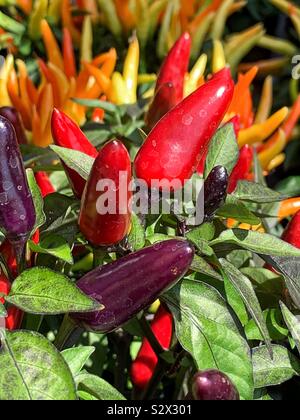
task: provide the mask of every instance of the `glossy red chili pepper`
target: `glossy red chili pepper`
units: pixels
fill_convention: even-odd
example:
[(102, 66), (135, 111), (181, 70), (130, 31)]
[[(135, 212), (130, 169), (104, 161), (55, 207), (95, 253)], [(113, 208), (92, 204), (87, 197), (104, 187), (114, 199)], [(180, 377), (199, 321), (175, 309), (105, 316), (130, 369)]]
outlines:
[(13, 249), (10, 243), (6, 240), (1, 246), (0, 249), (0, 253), (4, 259), (11, 273), (11, 274), (14, 278), (18, 275), (17, 270), (17, 263), (14, 250)]
[(237, 138), (238, 138), (240, 130), (241, 130), (241, 124), (240, 117), (241, 116), (237, 115), (233, 117), (233, 118), (228, 121), (228, 124), (231, 123), (233, 124), (234, 130), (236, 137)]
[(55, 192), (55, 189), (52, 184), (46, 172), (38, 172), (36, 173), (35, 174), (35, 178), (37, 183), (39, 187), (43, 198), (47, 197), (46, 196), (51, 194)]
[(0, 148), (1, 152), (0, 167), (0, 226), (4, 231), (8, 240), (13, 244), (18, 252), (22, 249), (22, 251), (27, 240), (34, 227), (36, 218), (34, 205), (32, 196), (29, 188), (26, 174), (15, 131), (11, 123), (5, 118), (0, 116)]
[(209, 370), (197, 373), (193, 378), (192, 389), (193, 396), (195, 400), (206, 401), (218, 401), (216, 400), (225, 401), (235, 401), (240, 400), (240, 397), (236, 387), (228, 377), (228, 376), (221, 372), (217, 370)]
[(21, 310), (13, 306), (12, 306), (8, 308), (7, 313), (6, 324), (6, 328), (11, 331), (16, 330), (20, 328), (23, 320), (24, 314)]
[(172, 84), (175, 90), (175, 98), (176, 104), (180, 103), (183, 99), (184, 91), (184, 84), (185, 76), (188, 70), (189, 63), (191, 50), (191, 36), (186, 32), (180, 37), (168, 54), (166, 58), (163, 63), (159, 73), (156, 88), (157, 93), (165, 84), (170, 83)]
[(292, 219), (286, 229), (283, 235), (282, 234), (282, 239), (292, 245), (298, 248), (300, 248), (300, 210)]
[[(94, 158), (98, 156), (97, 150), (89, 141), (77, 125), (67, 116), (62, 112), (56, 109), (54, 109), (52, 117), (52, 134), (55, 144), (61, 147), (79, 151), (88, 155)], [(73, 190), (76, 197), (81, 198), (86, 182), (78, 173), (64, 165), (65, 169), (70, 181)]]
[[(137, 357), (133, 363), (131, 369), (131, 379), (133, 383), (137, 388), (142, 389), (146, 388), (152, 378), (158, 362), (158, 358), (147, 339), (144, 339), (140, 350)], [(171, 344), (173, 328), (173, 318), (170, 312), (162, 306), (160, 306), (151, 324), (151, 328), (160, 345), (165, 349), (169, 349)]]
[[(132, 193), (129, 190), (129, 186), (132, 176), (130, 156), (125, 146), (119, 140), (113, 140), (104, 146), (96, 159), (94, 164), (82, 198), (79, 220), (80, 229), (88, 241), (95, 246), (110, 246), (118, 243), (123, 240), (128, 233), (130, 228), (131, 216), (129, 206)], [(104, 203), (108, 198), (108, 204)], [(111, 205), (110, 210), (106, 207)], [(103, 183), (102, 188), (99, 183)]]
[(92, 297), (105, 306), (103, 310), (85, 314), (73, 314), (72, 317), (88, 329), (101, 332), (110, 332), (123, 325), (154, 302), (158, 297), (182, 278), (189, 269), (194, 257), (194, 249), (187, 241), (174, 239), (159, 243), (126, 256), (112, 263), (100, 266), (89, 273), (77, 282), (77, 286), (86, 294)]
[(15, 108), (11, 107), (4, 107), (0, 108), (0, 115), (10, 121), (10, 122), (13, 126), (15, 130), (17, 138), (19, 144), (27, 144), (27, 140), (24, 127), (22, 121), (18, 112)]
[[(3, 294), (5, 297), (10, 292), (11, 284), (9, 280), (8, 280), (6, 275), (2, 272), (1, 271), (0, 278), (0, 294)], [(4, 298), (0, 297), (0, 303), (3, 304), (4, 304), (5, 301)]]
[(159, 88), (155, 94), (154, 98), (145, 117), (145, 121), (148, 131), (152, 130), (156, 124), (160, 121), (161, 118), (173, 108), (177, 105), (176, 91), (172, 83), (166, 83)]
[(153, 180), (159, 180), (161, 189), (170, 188), (169, 183), (175, 180), (183, 186), (184, 182), (190, 178), (196, 169), (205, 149), (218, 128), (224, 117), (233, 95), (234, 85), (229, 68), (225, 68), (214, 75), (212, 79), (202, 86), (163, 117), (150, 133), (135, 159), (135, 168), (137, 177), (146, 181), (150, 188)]
[(237, 163), (230, 176), (229, 183), (228, 192), (232, 194), (235, 190), (239, 181), (248, 179), (249, 174), (251, 170), (253, 163), (254, 155), (253, 148), (248, 145), (244, 145), (240, 151), (239, 159)]

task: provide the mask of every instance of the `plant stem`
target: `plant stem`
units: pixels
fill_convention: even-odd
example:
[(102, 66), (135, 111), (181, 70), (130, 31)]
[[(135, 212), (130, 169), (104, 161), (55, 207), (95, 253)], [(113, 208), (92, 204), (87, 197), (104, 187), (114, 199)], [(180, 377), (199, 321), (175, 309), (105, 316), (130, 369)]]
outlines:
[(96, 268), (103, 265), (105, 254), (106, 256), (106, 249), (102, 247), (98, 247), (100, 248), (94, 248), (93, 252), (94, 256), (94, 259), (93, 264), (94, 268)]
[(26, 268), (26, 246), (28, 238), (26, 237), (20, 239), (15, 241), (12, 240), (11, 243), (15, 253), (17, 265), (18, 274), (20, 275)]
[(54, 344), (59, 351), (61, 351), (65, 349), (65, 348), (69, 348), (71, 347), (78, 341), (84, 330), (80, 327), (67, 315), (66, 315), (61, 326), (57, 336), (56, 337)]
[(142, 317), (139, 321), (140, 326), (146, 338), (149, 342), (153, 350), (156, 354), (159, 359), (161, 356), (165, 351), (165, 350), (161, 345), (154, 334), (148, 322), (145, 317), (146, 316), (142, 316)]

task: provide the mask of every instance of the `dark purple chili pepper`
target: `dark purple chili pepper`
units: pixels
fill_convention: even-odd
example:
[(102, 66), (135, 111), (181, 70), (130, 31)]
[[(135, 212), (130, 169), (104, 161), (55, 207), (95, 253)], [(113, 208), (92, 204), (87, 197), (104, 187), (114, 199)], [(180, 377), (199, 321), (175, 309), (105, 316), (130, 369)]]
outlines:
[(217, 370), (208, 370), (201, 372), (197, 373), (193, 378), (192, 389), (193, 396), (195, 400), (208, 401), (236, 401), (240, 400), (239, 394), (235, 386), (228, 377), (228, 376), (221, 372)]
[(204, 210), (205, 218), (208, 219), (212, 218), (217, 211), (225, 202), (227, 195), (227, 191), (229, 180), (228, 172), (225, 167), (221, 166), (216, 166), (211, 172), (205, 181), (204, 186), (204, 197), (205, 201), (204, 206)]
[(112, 263), (97, 268), (78, 281), (77, 286), (86, 294), (105, 306), (105, 310), (86, 314), (72, 314), (73, 319), (81, 323), (88, 329), (101, 332), (109, 332), (117, 329), (155, 301), (160, 295), (171, 287), (185, 275), (191, 265), (194, 255), (194, 248), (185, 240), (169, 240), (149, 247), (126, 256)]
[(19, 114), (17, 110), (15, 108), (11, 107), (1, 107), (0, 110), (0, 115), (10, 121), (14, 128), (16, 133), (17, 139), (19, 144), (28, 144), (27, 140), (24, 127)]
[(34, 202), (28, 184), (26, 174), (15, 131), (11, 123), (5, 118), (0, 115), (0, 149), (1, 153), (0, 166), (0, 226), (4, 231), (7, 238), (15, 248), (17, 256), (27, 240), (34, 227), (36, 220)]

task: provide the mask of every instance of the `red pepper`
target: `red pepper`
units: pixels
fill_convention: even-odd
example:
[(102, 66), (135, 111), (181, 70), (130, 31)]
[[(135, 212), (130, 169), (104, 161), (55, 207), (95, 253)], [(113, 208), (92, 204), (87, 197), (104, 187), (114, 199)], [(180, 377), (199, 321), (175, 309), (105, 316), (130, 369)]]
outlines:
[(251, 169), (253, 164), (254, 153), (252, 147), (248, 145), (244, 145), (240, 151), (239, 159), (235, 167), (232, 172), (229, 181), (228, 193), (233, 193), (235, 190), (239, 181), (247, 180)]
[(38, 172), (35, 174), (35, 178), (37, 183), (39, 187), (43, 198), (47, 197), (46, 196), (55, 192), (55, 190), (46, 172)]
[[(96, 159), (94, 164), (82, 198), (79, 222), (80, 229), (88, 241), (95, 246), (111, 246), (122, 241), (129, 231), (131, 220), (131, 214), (129, 208), (131, 193), (127, 190), (132, 177), (131, 168), (131, 161), (127, 150), (123, 144), (117, 140), (113, 140), (104, 146)], [(108, 204), (112, 203), (113, 207), (110, 212), (103, 212), (105, 203), (101, 203), (101, 199), (109, 193)], [(105, 180), (114, 183), (109, 186), (106, 184), (101, 188), (98, 183)]]
[(156, 84), (155, 95), (148, 112), (146, 116), (146, 124), (149, 130), (151, 130), (161, 118), (183, 100), (184, 94), (184, 86), (185, 76), (188, 70), (191, 48), (191, 38), (188, 33), (184, 33), (175, 44), (168, 54), (160, 70)]
[(182, 187), (185, 181), (190, 178), (197, 167), (207, 146), (221, 123), (232, 100), (234, 85), (229, 68), (225, 68), (213, 76), (211, 80), (202, 86), (195, 92), (179, 104), (161, 119), (151, 132), (137, 155), (135, 162), (135, 168), (137, 177), (146, 181), (150, 188), (153, 180), (159, 180), (161, 189), (170, 188), (170, 182), (176, 180), (178, 185), (174, 189)]
[[(133, 363), (131, 369), (131, 378), (133, 383), (137, 388), (142, 389), (146, 388), (150, 381), (156, 368), (158, 362), (158, 358), (147, 339), (144, 339), (140, 350), (137, 357)], [(158, 341), (164, 349), (169, 349), (171, 343), (173, 330), (173, 318), (170, 312), (162, 306), (160, 306), (151, 324), (151, 328)]]
[[(52, 117), (52, 133), (55, 144), (62, 147), (82, 152), (94, 158), (96, 158), (98, 154), (97, 150), (89, 141), (80, 129), (68, 116), (56, 109), (54, 109)], [(81, 198), (86, 182), (78, 173), (64, 165), (65, 169), (70, 181), (73, 190), (76, 197)]]
[[(0, 293), (6, 296), (10, 291), (11, 285), (5, 274), (2, 272), (1, 271), (0, 278)], [(0, 303), (3, 304), (4, 304), (5, 301), (4, 298), (0, 297)]]
[(145, 121), (148, 131), (152, 130), (162, 117), (177, 105), (176, 92), (175, 88), (171, 82), (163, 84), (156, 93), (148, 111), (145, 117)]
[(186, 32), (180, 37), (168, 54), (160, 70), (156, 86), (156, 92), (158, 92), (162, 86), (163, 86), (167, 83), (171, 83), (175, 90), (175, 94), (176, 104), (180, 103), (183, 99), (184, 93), (184, 84), (185, 76), (188, 70), (191, 48), (191, 36)]
[(12, 306), (7, 309), (6, 327), (7, 329), (12, 331), (20, 328), (23, 320), (24, 314), (21, 310), (13, 306)]
[(300, 248), (300, 210), (293, 218), (287, 227), (282, 237), (283, 240), (294, 246), (298, 248)]

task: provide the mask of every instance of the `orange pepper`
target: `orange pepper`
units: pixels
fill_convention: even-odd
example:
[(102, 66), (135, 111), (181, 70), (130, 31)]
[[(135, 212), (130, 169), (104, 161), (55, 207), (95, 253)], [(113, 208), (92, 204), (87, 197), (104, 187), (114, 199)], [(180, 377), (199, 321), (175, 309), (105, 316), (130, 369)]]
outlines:
[(99, 69), (96, 67), (90, 64), (91, 63), (84, 62), (83, 64), (91, 76), (93, 76), (98, 84), (101, 88), (104, 93), (106, 93), (110, 87), (111, 83), (110, 79)]
[(65, 73), (68, 78), (75, 77), (76, 77), (77, 74), (75, 57), (73, 44), (72, 39), (70, 32), (68, 28), (64, 28), (63, 31), (63, 53), (64, 69)]
[(9, 96), (13, 105), (19, 112), (22, 118), (25, 128), (30, 131), (31, 129), (31, 117), (29, 114), (27, 109), (19, 95), (19, 89), (17, 76), (15, 71), (14, 70), (10, 72), (10, 73), (7, 84), (7, 88)]
[(285, 200), (282, 202), (280, 207), (279, 214), (278, 213), (279, 220), (283, 220), (284, 219), (294, 215), (300, 210), (300, 197), (296, 197), (298, 198), (293, 198)]
[(38, 100), (38, 91), (34, 84), (30, 78), (31, 77), (27, 77), (26, 80), (26, 86), (29, 98), (31, 102), (32, 103), (36, 105)]
[(62, 16), (63, 26), (67, 28), (69, 31), (75, 44), (78, 46), (80, 45), (81, 35), (79, 31), (74, 24), (72, 17), (71, 8), (71, 2), (68, 0), (62, 0)]
[(282, 127), (282, 128), (286, 135), (288, 141), (292, 140), (291, 139), (293, 130), (297, 123), (300, 117), (300, 95), (299, 95), (290, 112), (287, 118)]
[(56, 79), (53, 73), (42, 59), (38, 59), (38, 63), (41, 71), (48, 83), (50, 83), (52, 86), (54, 103), (56, 107), (58, 107), (60, 102), (60, 100), (59, 87)]
[(194, 18), (194, 19), (189, 25), (189, 31), (191, 34), (195, 33), (198, 28), (207, 15), (208, 15), (212, 12), (215, 12), (221, 5), (223, 1), (224, 0), (213, 0), (209, 6), (198, 15)]
[(114, 0), (114, 1), (118, 16), (125, 30), (129, 32), (131, 30), (136, 26), (136, 18), (132, 12), (131, 11), (129, 7), (130, 0)]
[(28, 15), (32, 12), (32, 0), (17, 0), (17, 4), (27, 16)]
[(48, 60), (48, 61), (52, 63), (58, 67), (63, 71), (64, 69), (64, 64), (61, 52), (59, 48), (58, 44), (50, 27), (47, 21), (46, 20), (42, 20), (41, 25), (41, 30), (44, 43), (46, 49)]

